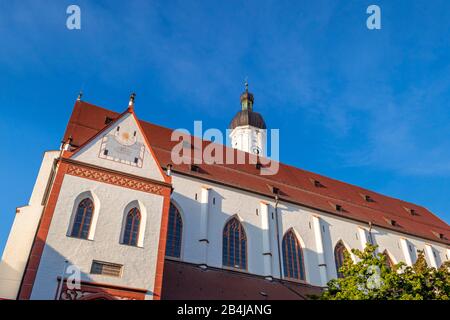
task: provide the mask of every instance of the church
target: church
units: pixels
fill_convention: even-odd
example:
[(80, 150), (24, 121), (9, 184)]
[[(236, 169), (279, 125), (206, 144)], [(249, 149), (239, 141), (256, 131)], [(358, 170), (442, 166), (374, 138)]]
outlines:
[[(438, 267), (450, 257), (450, 230), (447, 224), (424, 207), (281, 163), (273, 175), (263, 175), (264, 166), (258, 161), (239, 164), (221, 163), (173, 163), (171, 154), (178, 142), (171, 139), (173, 130), (139, 119), (135, 111), (135, 95), (131, 96), (127, 107), (117, 112), (84, 101), (80, 95), (75, 104), (61, 143), (55, 140), (55, 150), (45, 152), (28, 205), (16, 209), (16, 214), (0, 264), (0, 298), (27, 300), (138, 300), (223, 299), (246, 300), (307, 299), (311, 295), (320, 294), (330, 279), (343, 276), (339, 272), (346, 251), (355, 259), (351, 248), (363, 249), (367, 243), (378, 244), (378, 252), (386, 255), (388, 264), (404, 261), (408, 266), (415, 262), (418, 250), (423, 250), (429, 266)], [(234, 156), (261, 159), (267, 154), (267, 127), (262, 115), (254, 111), (254, 95), (246, 89), (240, 97), (241, 107), (229, 124), (231, 146), (217, 146)], [(202, 149), (215, 142), (192, 137)], [(183, 145), (184, 151), (193, 151), (197, 144)], [(74, 274), (79, 276), (75, 287), (70, 278)]]

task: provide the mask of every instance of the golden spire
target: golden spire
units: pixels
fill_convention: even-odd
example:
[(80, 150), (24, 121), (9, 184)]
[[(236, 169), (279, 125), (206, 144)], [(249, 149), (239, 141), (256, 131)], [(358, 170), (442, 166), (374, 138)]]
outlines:
[(252, 111), (254, 101), (254, 97), (253, 94), (248, 91), (248, 77), (246, 77), (245, 82), (245, 92), (241, 94), (240, 98), (242, 110), (245, 110)]

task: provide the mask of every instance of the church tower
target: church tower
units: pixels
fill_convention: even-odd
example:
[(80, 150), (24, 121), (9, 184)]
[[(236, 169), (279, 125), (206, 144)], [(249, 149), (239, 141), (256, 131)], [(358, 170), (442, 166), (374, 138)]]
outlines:
[(246, 81), (245, 86), (245, 91), (240, 95), (241, 109), (234, 117), (229, 125), (229, 129), (232, 130), (230, 134), (231, 142), (232, 147), (243, 151), (262, 156), (266, 156), (266, 146), (267, 142), (266, 125), (262, 115), (253, 111), (254, 98), (253, 94), (248, 91), (248, 84)]

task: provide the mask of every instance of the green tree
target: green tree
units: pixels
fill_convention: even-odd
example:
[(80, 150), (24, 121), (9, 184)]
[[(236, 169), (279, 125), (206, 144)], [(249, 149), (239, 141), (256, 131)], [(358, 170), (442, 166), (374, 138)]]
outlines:
[(352, 251), (358, 259), (356, 263), (351, 259), (350, 254), (346, 252), (343, 266), (338, 270), (344, 274), (342, 278), (334, 279), (328, 282), (328, 287), (319, 298), (325, 300), (423, 300), (437, 299), (449, 300), (450, 296), (450, 261), (445, 262), (438, 269), (427, 266), (423, 251), (419, 251), (417, 259), (413, 266), (407, 266), (402, 262), (391, 267), (386, 262), (386, 256), (380, 253), (376, 254), (376, 250), (377, 246), (367, 244), (363, 252), (354, 248)]

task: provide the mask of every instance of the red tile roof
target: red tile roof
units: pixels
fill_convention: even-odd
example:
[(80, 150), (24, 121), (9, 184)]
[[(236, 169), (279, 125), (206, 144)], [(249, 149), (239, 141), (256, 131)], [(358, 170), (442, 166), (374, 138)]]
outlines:
[(303, 300), (308, 299), (312, 295), (318, 295), (322, 292), (319, 287), (298, 283), (285, 281), (281, 282), (276, 279), (272, 280), (268, 280), (263, 277), (249, 274), (222, 269), (209, 267), (205, 270), (194, 264), (170, 260), (165, 260), (163, 280), (162, 293), (162, 300)]
[[(449, 225), (422, 206), (396, 199), (356, 186), (287, 165), (280, 162), (278, 174), (262, 176), (256, 166), (247, 162), (246, 164), (215, 164), (211, 165), (203, 164), (197, 166), (201, 169), (197, 172), (192, 171), (189, 165), (173, 165), (173, 170), (177, 172), (213, 182), (227, 185), (263, 195), (273, 197), (271, 188), (276, 186), (280, 191), (280, 200), (304, 206), (334, 215), (352, 219), (366, 224), (370, 222), (375, 226), (379, 226), (399, 232), (450, 245), (450, 230)], [(67, 127), (64, 137), (64, 142), (72, 136), (72, 145), (78, 147), (106, 126), (105, 121), (107, 117), (114, 119), (120, 114), (82, 101), (77, 101)], [(171, 148), (178, 143), (170, 140), (173, 129), (163, 127), (140, 120), (140, 124), (160, 163), (164, 166), (171, 163)], [(210, 141), (200, 141), (205, 147)], [(336, 205), (340, 205), (343, 210), (337, 211)], [(233, 150), (234, 154), (238, 153), (248, 155), (239, 151)], [(232, 150), (227, 147), (219, 146), (225, 150)], [(396, 221), (395, 225), (390, 224), (392, 220)], [(442, 239), (438, 234), (444, 234)], [(369, 202), (366, 197), (369, 196)]]

